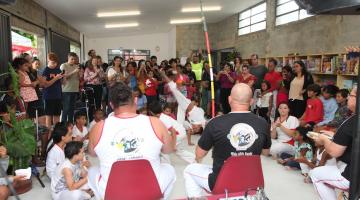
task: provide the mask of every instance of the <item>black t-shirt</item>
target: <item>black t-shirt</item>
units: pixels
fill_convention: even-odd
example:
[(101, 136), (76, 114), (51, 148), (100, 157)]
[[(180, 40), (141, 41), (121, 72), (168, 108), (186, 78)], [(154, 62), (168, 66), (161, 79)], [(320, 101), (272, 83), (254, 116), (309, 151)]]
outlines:
[(352, 145), (353, 137), (355, 134), (354, 130), (354, 126), (355, 126), (357, 118), (355, 114), (354, 116), (352, 116), (342, 123), (334, 136), (334, 143), (335, 143), (342, 146), (346, 146), (346, 149), (342, 156), (341, 155), (338, 159), (347, 164), (347, 165), (342, 175), (344, 177), (348, 180), (350, 180), (350, 169), (351, 161)]
[[(33, 82), (37, 81), (38, 71), (30, 69), (30, 72), (27, 72), (31, 81), (32, 82)], [(39, 99), (43, 98), (42, 97), (42, 93), (41, 93), (39, 85), (38, 84), (35, 88), (35, 90)]]
[[(211, 88), (210, 84), (211, 82), (210, 76), (209, 72), (208, 72), (205, 70), (203, 70), (202, 74), (201, 81), (207, 81), (209, 83), (209, 87), (206, 88), (206, 90), (210, 90)], [(215, 90), (219, 88), (219, 82), (215, 80), (215, 76), (214, 79), (214, 88)], [(213, 68), (213, 74), (216, 75), (217, 73), (217, 72), (216, 68)]]
[(185, 71), (185, 73), (189, 78), (189, 80), (193, 80), (196, 81), (196, 76), (194, 72), (192, 71)]
[[(61, 99), (62, 97), (62, 91), (61, 80), (58, 80), (50, 86), (43, 89), (43, 96), (44, 100), (55, 99)], [(62, 72), (59, 67), (57, 67), (54, 69), (52, 69), (48, 67), (46, 67), (43, 72), (42, 76), (46, 78), (47, 81), (49, 81), (54, 78), (57, 74), (61, 74)]]
[(265, 75), (268, 71), (268, 69), (263, 65), (260, 65), (256, 66), (251, 66), (249, 70), (252, 75), (254, 75), (257, 79), (254, 85), (254, 89), (259, 89), (261, 88), (261, 84), (264, 79)]
[(213, 148), (212, 158), (213, 156), (213, 172), (209, 176), (209, 186), (212, 191), (218, 175), (223, 165), (225, 160), (231, 156), (252, 155), (260, 155), (263, 149), (269, 149), (271, 145), (270, 130), (269, 124), (262, 118), (250, 112), (242, 113), (231, 113), (212, 119), (206, 126), (198, 142), (198, 146), (204, 150), (208, 151)]

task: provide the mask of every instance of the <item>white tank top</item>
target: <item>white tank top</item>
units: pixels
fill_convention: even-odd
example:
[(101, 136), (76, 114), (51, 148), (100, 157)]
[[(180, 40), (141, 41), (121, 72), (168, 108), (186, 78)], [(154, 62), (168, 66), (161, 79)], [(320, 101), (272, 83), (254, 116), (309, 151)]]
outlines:
[(98, 187), (103, 197), (104, 195), (109, 174), (113, 163), (119, 160), (128, 160), (145, 159), (149, 161), (157, 177), (160, 166), (160, 155), (163, 144), (154, 131), (149, 117), (144, 115), (138, 115), (131, 118), (120, 118), (115, 116), (111, 116), (106, 119), (104, 125), (101, 137), (98, 143), (94, 149), (100, 161), (100, 177), (98, 177)]

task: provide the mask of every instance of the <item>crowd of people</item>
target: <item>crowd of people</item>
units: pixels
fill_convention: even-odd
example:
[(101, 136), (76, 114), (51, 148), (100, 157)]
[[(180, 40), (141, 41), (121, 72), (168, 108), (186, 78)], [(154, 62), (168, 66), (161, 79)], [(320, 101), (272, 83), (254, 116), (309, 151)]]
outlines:
[[(337, 199), (334, 188), (349, 189), (349, 171), (352, 135), (351, 128), (354, 122), (356, 88), (351, 93), (346, 89), (340, 89), (334, 85), (317, 85), (302, 61), (296, 61), (293, 66), (282, 66), (281, 72), (276, 71), (278, 64), (276, 59), (270, 59), (266, 66), (259, 64), (258, 55), (254, 54), (249, 62), (237, 57), (232, 62), (223, 62), (221, 66), (210, 69), (209, 63), (203, 59), (200, 51), (190, 55), (186, 63), (181, 64), (178, 58), (158, 62), (156, 56), (151, 56), (150, 60), (125, 60), (119, 56), (115, 56), (110, 64), (104, 63), (94, 50), (89, 50), (89, 58), (84, 64), (80, 64), (78, 55), (70, 51), (67, 62), (60, 64), (56, 54), (48, 53), (47, 64), (44, 68), (39, 60), (25, 53), (14, 59), (12, 64), (20, 78), (17, 86), (10, 77), (5, 80), (6, 93), (1, 97), (1, 110), (2, 126), (12, 127), (8, 116), (11, 112), (15, 113), (18, 120), (29, 118), (40, 125), (39, 132), (41, 140), (41, 157), (46, 163), (47, 174), (51, 179), (51, 190), (53, 199), (87, 199), (94, 195), (99, 199), (103, 198), (111, 166), (115, 161), (144, 158), (150, 161), (166, 200), (169, 196), (173, 185), (176, 179), (175, 170), (166, 154), (173, 152), (190, 164), (184, 171), (187, 197), (200, 197), (203, 189), (211, 191), (224, 161), (230, 156), (249, 155), (261, 155), (271, 156), (288, 170), (300, 170), (305, 182), (313, 183), (322, 200)], [(195, 145), (190, 137), (195, 134), (201, 134), (195, 153), (186, 151), (179, 145), (185, 138), (188, 145)], [(93, 167), (84, 156), (84, 151), (98, 157), (100, 162), (100, 167)], [(213, 166), (200, 164), (201, 160), (213, 147)], [(211, 119), (211, 94), (215, 95), (216, 118)], [(6, 147), (0, 146), (0, 158), (6, 158)], [(310, 138), (309, 131), (324, 133)], [(20, 97), (15, 96), (14, 89), (19, 86)], [(211, 92), (211, 80), (214, 80), (214, 93)], [(7, 186), (0, 186), (2, 192)], [(244, 131), (249, 135), (241, 135)]]

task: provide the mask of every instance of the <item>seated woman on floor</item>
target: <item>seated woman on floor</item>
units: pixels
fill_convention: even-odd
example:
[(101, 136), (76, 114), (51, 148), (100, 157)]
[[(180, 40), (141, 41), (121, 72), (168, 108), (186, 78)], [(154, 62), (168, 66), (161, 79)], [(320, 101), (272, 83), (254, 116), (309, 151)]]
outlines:
[(270, 153), (275, 159), (281, 155), (282, 153), (286, 153), (292, 155), (294, 155), (295, 151), (294, 145), (294, 141), (293, 137), (294, 137), (295, 130), (299, 125), (299, 121), (296, 117), (292, 116), (289, 115), (290, 111), (289, 107), (287, 103), (284, 102), (279, 104), (278, 111), (280, 115), (276, 120), (272, 123), (271, 130), (272, 145), (270, 149)]

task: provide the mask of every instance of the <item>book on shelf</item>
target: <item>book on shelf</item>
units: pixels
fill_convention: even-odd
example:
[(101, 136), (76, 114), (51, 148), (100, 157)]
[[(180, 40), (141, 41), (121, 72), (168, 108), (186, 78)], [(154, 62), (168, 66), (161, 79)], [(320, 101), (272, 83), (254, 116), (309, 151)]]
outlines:
[(321, 69), (321, 58), (311, 58), (309, 59), (305, 62), (307, 66), (308, 71), (311, 72), (321, 72), (320, 67)]
[(353, 87), (354, 81), (352, 80), (344, 80), (343, 83), (342, 88), (351, 89)]

